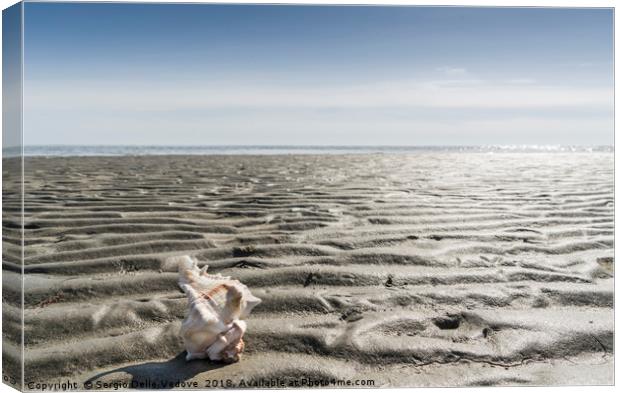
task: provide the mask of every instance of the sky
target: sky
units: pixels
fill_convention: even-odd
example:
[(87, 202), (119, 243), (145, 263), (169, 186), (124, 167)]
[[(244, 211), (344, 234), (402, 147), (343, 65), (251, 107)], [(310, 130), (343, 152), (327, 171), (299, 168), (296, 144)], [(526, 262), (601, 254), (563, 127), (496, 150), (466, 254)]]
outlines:
[(21, 58), (21, 5), (16, 4), (4, 10), (2, 16), (2, 67), (3, 71), (2, 78), (2, 141), (3, 149), (20, 147), (22, 135), (21, 130), (22, 75)]
[(24, 28), (24, 139), (26, 145), (70, 144), (77, 145), (490, 145), (609, 145), (613, 144), (613, 15), (610, 9), (300, 6), (246, 5), (41, 3), (25, 3)]

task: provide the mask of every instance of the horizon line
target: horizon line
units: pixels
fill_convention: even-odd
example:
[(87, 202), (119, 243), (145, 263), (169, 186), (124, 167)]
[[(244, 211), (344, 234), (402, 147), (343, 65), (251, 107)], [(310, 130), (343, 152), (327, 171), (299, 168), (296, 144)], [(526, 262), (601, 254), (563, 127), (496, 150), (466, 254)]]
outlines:
[(365, 147), (395, 147), (399, 148), (418, 147), (466, 147), (505, 146), (530, 147), (534, 146), (547, 147), (573, 147), (577, 146), (582, 147), (603, 147), (601, 146), (612, 147), (616, 145), (612, 144), (559, 144), (513, 143), (490, 143), (486, 144), (472, 144), (468, 145), (456, 144), (418, 144), (414, 145), (370, 144), (300, 144), (215, 144), (211, 145), (207, 144), (109, 144), (36, 144), (12, 146), (7, 146), (8, 148), (27, 147), (182, 147), (186, 148), (195, 147), (286, 147)]

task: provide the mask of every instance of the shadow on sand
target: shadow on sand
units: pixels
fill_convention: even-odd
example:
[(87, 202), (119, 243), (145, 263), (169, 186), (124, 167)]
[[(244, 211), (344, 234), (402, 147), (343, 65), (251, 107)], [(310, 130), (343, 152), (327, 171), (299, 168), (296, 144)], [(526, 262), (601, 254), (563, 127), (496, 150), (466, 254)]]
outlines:
[[(85, 382), (86, 386), (90, 385), (96, 388), (97, 381), (103, 382), (107, 384), (119, 383), (120, 382), (129, 384), (129, 388), (144, 389), (169, 389), (192, 378), (198, 374), (226, 366), (226, 364), (213, 362), (206, 360), (197, 360), (186, 362), (185, 357), (186, 353), (182, 352), (174, 358), (170, 360), (162, 362), (151, 362), (123, 367), (103, 372), (93, 376)], [(116, 377), (102, 378), (117, 373), (129, 374), (129, 378), (123, 375)], [(188, 385), (179, 387), (190, 387)]]

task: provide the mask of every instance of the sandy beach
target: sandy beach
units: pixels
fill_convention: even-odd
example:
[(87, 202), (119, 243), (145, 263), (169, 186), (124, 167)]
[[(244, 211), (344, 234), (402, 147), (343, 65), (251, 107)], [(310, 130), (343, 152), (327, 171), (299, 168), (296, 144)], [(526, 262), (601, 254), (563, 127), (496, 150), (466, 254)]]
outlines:
[[(116, 384), (144, 388), (173, 382), (179, 387), (245, 387), (292, 381), (352, 381), (350, 387), (613, 384), (613, 153), (419, 153), (413, 154), (169, 156), (119, 157), (30, 157), (25, 159), (25, 383), (86, 382), (109, 389)], [(240, 362), (227, 365), (198, 360), (186, 363), (178, 331), (187, 309), (187, 299), (177, 285), (176, 267), (167, 263), (169, 256), (192, 255), (215, 271), (240, 280), (263, 300), (247, 321), (246, 350)], [(6, 343), (19, 337), (18, 309), (20, 297), (18, 232), (4, 223), (4, 281), (5, 367), (14, 369), (20, 346)]]

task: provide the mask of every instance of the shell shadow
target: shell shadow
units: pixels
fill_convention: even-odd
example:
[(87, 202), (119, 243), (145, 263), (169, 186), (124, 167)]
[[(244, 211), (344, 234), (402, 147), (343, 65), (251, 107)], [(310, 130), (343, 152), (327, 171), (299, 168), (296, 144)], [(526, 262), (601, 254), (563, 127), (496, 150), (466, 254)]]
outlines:
[[(225, 367), (228, 364), (222, 363), (218, 363), (207, 360), (194, 360), (187, 363), (185, 359), (186, 352), (184, 351), (172, 359), (161, 362), (150, 362), (122, 367), (97, 374), (89, 378), (85, 383), (95, 387), (98, 381), (109, 383), (121, 382), (129, 384), (128, 388), (133, 388), (142, 390), (147, 389), (168, 389), (175, 388), (169, 384), (181, 383), (188, 380), (201, 373)], [(129, 376), (119, 375), (118, 378), (109, 377), (102, 380), (100, 379), (116, 373), (120, 373), (129, 374)], [(203, 387), (199, 383), (199, 388)]]

